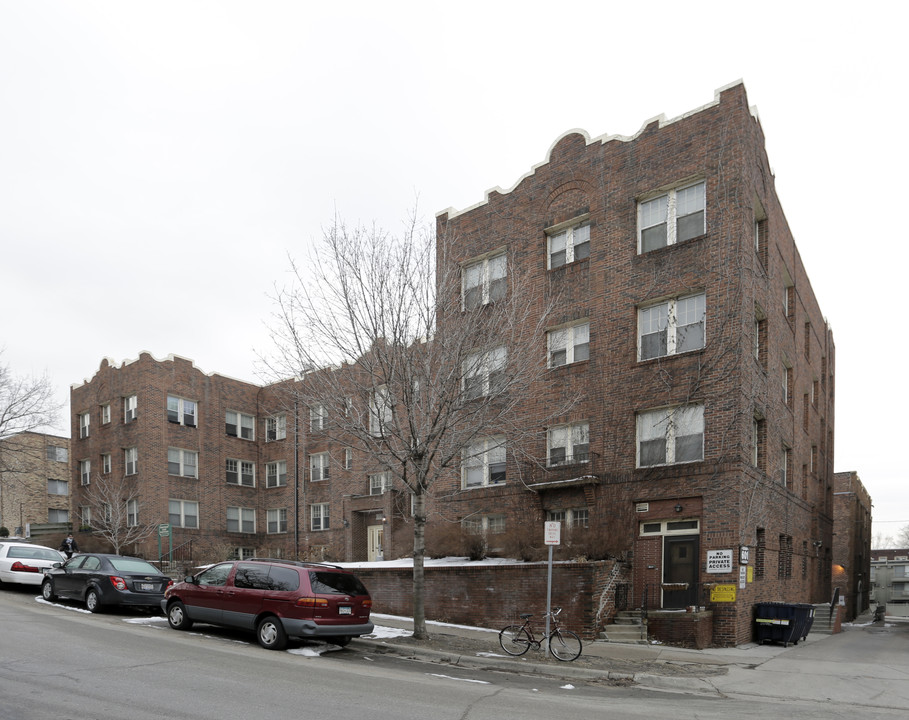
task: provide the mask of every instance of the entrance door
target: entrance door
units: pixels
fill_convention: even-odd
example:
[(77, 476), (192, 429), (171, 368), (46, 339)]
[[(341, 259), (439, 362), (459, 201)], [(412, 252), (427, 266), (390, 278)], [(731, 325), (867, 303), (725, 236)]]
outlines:
[(664, 536), (663, 584), (677, 587), (664, 587), (662, 607), (666, 609), (675, 609), (697, 604), (697, 593), (699, 542), (698, 536)]
[(384, 559), (384, 525), (367, 526), (368, 540), (368, 561), (371, 562)]

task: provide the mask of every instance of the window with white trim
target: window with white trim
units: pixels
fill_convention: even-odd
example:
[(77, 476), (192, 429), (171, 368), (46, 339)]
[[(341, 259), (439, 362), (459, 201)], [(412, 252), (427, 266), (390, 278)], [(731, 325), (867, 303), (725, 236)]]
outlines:
[(193, 401), (174, 396), (167, 396), (167, 416), (168, 422), (183, 425), (189, 427), (197, 427), (197, 404)]
[(227, 506), (227, 532), (242, 533), (247, 533), (251, 534), (256, 532), (256, 520), (254, 508), (235, 507)]
[(90, 412), (86, 412), (78, 415), (79, 423), (79, 435), (80, 439), (88, 438), (90, 434)]
[(48, 494), (55, 495), (65, 496), (69, 494), (69, 489), (68, 482), (64, 480), (48, 479), (47, 482), (47, 490)]
[(81, 483), (81, 485), (86, 486), (90, 484), (91, 478), (91, 461), (87, 459), (79, 461), (79, 468)]
[(266, 465), (266, 488), (282, 487), (287, 485), (287, 462), (283, 460), (271, 462)]
[(467, 446), (462, 452), (462, 489), (500, 484), (506, 482), (506, 457), (505, 438), (501, 436), (493, 436), (479, 439)]
[(505, 514), (491, 514), (489, 515), (475, 515), (462, 520), (462, 528), (467, 532), (471, 534), (477, 535), (500, 534), (505, 532), (506, 522)]
[(78, 510), (79, 510), (80, 525), (83, 527), (91, 527), (91, 506), (79, 506)]
[(685, 405), (642, 412), (637, 415), (637, 467), (641, 467), (699, 461), (703, 459), (704, 445), (704, 422), (702, 405)]
[(706, 297), (705, 293), (672, 299), (638, 309), (638, 358), (642, 361), (657, 357), (677, 354), (699, 349), (705, 347)]
[(370, 433), (374, 436), (379, 437), (384, 436), (387, 428), (390, 428), (393, 418), (391, 399), (386, 384), (376, 388), (370, 397), (369, 410), (369, 419)]
[(505, 385), (505, 373), (507, 361), (507, 352), (505, 347), (498, 347), (489, 350), (475, 352), (469, 355), (463, 366), (464, 389), (467, 399), (474, 399), (500, 392)]
[(255, 440), (255, 420), (254, 416), (234, 411), (226, 411), (225, 418), (225, 430), (227, 435), (233, 437), (237, 437), (248, 440)]
[(255, 487), (255, 466), (254, 462), (228, 458), (225, 462), (226, 474), (226, 482), (229, 484), (239, 485), (249, 487)]
[(137, 499), (131, 499), (126, 502), (126, 523), (127, 527), (137, 527), (139, 523), (139, 503)]
[(124, 420), (124, 424), (130, 423), (136, 420), (137, 416), (137, 396), (134, 395), (123, 397)]
[(702, 181), (695, 184), (670, 190), (669, 192), (638, 203), (639, 253), (645, 253), (650, 251), (697, 237), (705, 233), (705, 183)]
[(548, 269), (554, 269), (589, 257), (590, 251), (590, 224), (585, 222), (567, 227), (561, 226), (547, 235), (548, 255)]
[(553, 509), (547, 511), (547, 520), (563, 523), (567, 528), (585, 528), (589, 527), (589, 508), (583, 508)]
[(505, 252), (500, 252), (494, 255), (473, 261), (465, 265), (462, 270), (462, 299), (464, 309), (469, 310), (503, 299), (506, 295), (507, 285), (507, 264)]
[(110, 453), (105, 453), (101, 455), (101, 462), (102, 474), (106, 475), (111, 473), (112, 469), (112, 458)]
[(325, 430), (328, 424), (328, 417), (326, 408), (322, 405), (317, 405), (310, 408), (310, 428), (311, 432), (317, 432)]
[(193, 529), (199, 529), (199, 503), (196, 501), (177, 499), (169, 499), (169, 523), (174, 527)]
[(699, 533), (699, 519), (685, 519), (682, 520), (645, 521), (640, 523), (640, 535), (686, 535)]
[(553, 368), (576, 362), (584, 361), (589, 359), (589, 321), (549, 331), (547, 335), (547, 339), (549, 358), (549, 366)]
[(255, 547), (237, 547), (232, 549), (229, 559), (232, 560), (245, 560), (253, 558), (259, 554)]
[(383, 495), (391, 486), (391, 474), (388, 472), (383, 472), (369, 475), (369, 495)]
[(138, 451), (136, 447), (124, 449), (124, 475), (130, 475), (137, 474), (138, 470)]
[(168, 475), (194, 478), (198, 478), (198, 452), (194, 451), (177, 448), (168, 448)]
[(322, 453), (315, 453), (310, 455), (310, 479), (312, 482), (325, 480), (329, 479), (330, 471), (330, 456), (327, 451)]
[(555, 466), (566, 464), (583, 463), (589, 461), (589, 424), (585, 422), (571, 423), (550, 428), (547, 434), (547, 466)]
[(105, 403), (100, 406), (100, 412), (101, 424), (107, 424), (111, 422), (111, 409), (109, 403)]
[(317, 503), (311, 505), (311, 531), (318, 531), (327, 530), (330, 528), (329, 515), (329, 503)]
[(267, 534), (286, 533), (288, 528), (287, 521), (287, 508), (267, 509)]
[(352, 468), (353, 460), (353, 452), (351, 448), (344, 448), (344, 469), (349, 470)]
[(286, 414), (282, 413), (271, 417), (266, 418), (266, 442), (281, 440), (286, 439)]

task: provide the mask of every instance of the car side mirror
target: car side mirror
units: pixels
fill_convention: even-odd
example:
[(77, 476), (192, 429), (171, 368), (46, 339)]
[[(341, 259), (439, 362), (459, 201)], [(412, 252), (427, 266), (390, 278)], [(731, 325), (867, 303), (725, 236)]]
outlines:
[(56, 562), (52, 564), (53, 569), (54, 568), (59, 568), (63, 567), (63, 563), (61, 562)]
[(197, 579), (193, 576), (187, 576), (184, 578), (184, 582), (192, 584), (198, 584), (198, 583)]

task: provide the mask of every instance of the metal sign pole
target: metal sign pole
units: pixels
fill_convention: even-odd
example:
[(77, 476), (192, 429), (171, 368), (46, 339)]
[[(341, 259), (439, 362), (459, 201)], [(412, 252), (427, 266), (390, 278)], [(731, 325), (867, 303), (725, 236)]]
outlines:
[(547, 594), (545, 633), (544, 656), (548, 658), (549, 650), (549, 644), (551, 612), (552, 569), (553, 557), (553, 545), (550, 544), (548, 550)]

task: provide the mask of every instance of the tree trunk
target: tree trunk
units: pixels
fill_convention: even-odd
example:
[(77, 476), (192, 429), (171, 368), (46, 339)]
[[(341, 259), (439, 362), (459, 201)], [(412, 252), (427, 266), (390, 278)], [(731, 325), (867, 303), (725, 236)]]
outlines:
[(413, 558), (413, 636), (418, 639), (424, 639), (426, 635), (424, 593), (425, 587), (424, 578), (425, 532), (426, 517), (425, 508), (425, 495), (423, 490), (422, 483), (418, 483), (417, 490), (414, 495), (414, 535)]

